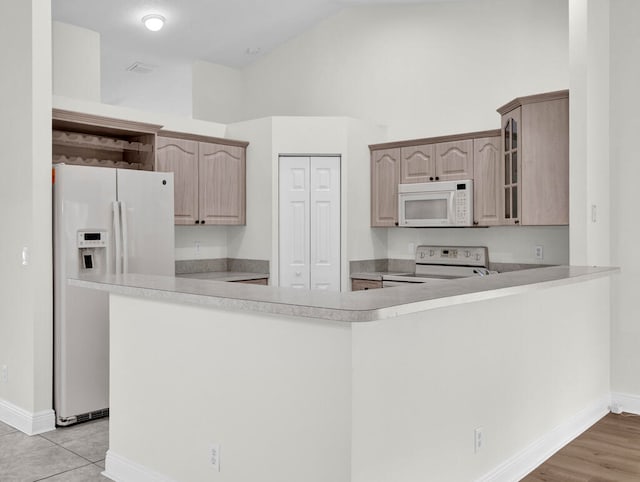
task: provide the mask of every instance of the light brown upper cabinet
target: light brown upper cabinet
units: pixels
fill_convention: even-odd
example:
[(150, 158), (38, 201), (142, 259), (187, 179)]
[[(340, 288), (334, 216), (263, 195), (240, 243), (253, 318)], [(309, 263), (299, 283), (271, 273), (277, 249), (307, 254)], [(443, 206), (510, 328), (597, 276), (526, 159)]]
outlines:
[(501, 159), (500, 136), (473, 139), (474, 147), (473, 158), (474, 172), (473, 176), (474, 184), (474, 225), (483, 226), (502, 225), (501, 219), (502, 207)]
[(501, 166), (501, 188), (504, 205), (501, 212), (502, 224), (543, 225), (565, 225), (569, 223), (569, 92), (565, 90), (515, 99), (497, 110), (502, 115)]
[(438, 143), (435, 145), (436, 149), (436, 181), (447, 181), (454, 180), (473, 179), (473, 139), (466, 139), (464, 140)]
[(400, 176), (400, 148), (387, 149), (377, 150), (371, 152), (371, 226), (375, 227), (396, 226), (398, 221), (398, 187)]
[(426, 144), (427, 145), (401, 147), (400, 151), (401, 156), (400, 165), (400, 183), (417, 183), (434, 181), (436, 176), (435, 149), (435, 144)]
[(157, 139), (156, 171), (174, 172), (175, 198), (175, 224), (183, 225), (198, 224), (229, 225), (243, 225), (246, 221), (246, 146), (246, 142), (161, 131)]
[(400, 177), (402, 183), (414, 183), (469, 179), (473, 179), (473, 139), (465, 139), (447, 142), (440, 142), (402, 147), (401, 152)]
[[(397, 226), (398, 216), (398, 183), (415, 183), (454, 180), (474, 179), (474, 140), (492, 138), (495, 144), (500, 135), (500, 130), (493, 130), (379, 144), (369, 146), (371, 154), (371, 227)], [(494, 180), (493, 184), (485, 182), (479, 186), (481, 199), (489, 199), (496, 196), (498, 186)], [(490, 219), (491, 214), (483, 215), (481, 225), (489, 225), (494, 223)], [(495, 190), (490, 193), (483, 193), (484, 186)], [(486, 209), (491, 209), (491, 203), (487, 200)], [(481, 150), (482, 155), (489, 155), (487, 150)], [(480, 161), (483, 166), (488, 161)]]

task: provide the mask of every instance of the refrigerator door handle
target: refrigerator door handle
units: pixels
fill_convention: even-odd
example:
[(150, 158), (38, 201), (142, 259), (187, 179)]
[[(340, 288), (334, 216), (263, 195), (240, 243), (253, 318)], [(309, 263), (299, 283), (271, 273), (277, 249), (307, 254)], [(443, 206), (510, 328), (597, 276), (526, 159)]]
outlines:
[(115, 243), (115, 274), (117, 275), (121, 274), (121, 231), (120, 208), (120, 203), (116, 201), (112, 202), (113, 216), (114, 239)]
[(120, 203), (121, 209), (122, 239), (123, 263), (123, 273), (126, 274), (128, 273), (129, 257), (128, 229), (127, 216), (127, 210), (125, 202), (121, 201)]

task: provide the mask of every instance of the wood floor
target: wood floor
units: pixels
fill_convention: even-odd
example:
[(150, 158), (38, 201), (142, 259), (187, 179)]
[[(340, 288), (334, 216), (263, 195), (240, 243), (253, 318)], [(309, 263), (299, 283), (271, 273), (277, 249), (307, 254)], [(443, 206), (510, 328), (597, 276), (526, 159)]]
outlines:
[(640, 482), (640, 416), (623, 413), (619, 415), (609, 414), (588, 430), (559, 451), (521, 481), (528, 482), (608, 482), (612, 481), (621, 482)]

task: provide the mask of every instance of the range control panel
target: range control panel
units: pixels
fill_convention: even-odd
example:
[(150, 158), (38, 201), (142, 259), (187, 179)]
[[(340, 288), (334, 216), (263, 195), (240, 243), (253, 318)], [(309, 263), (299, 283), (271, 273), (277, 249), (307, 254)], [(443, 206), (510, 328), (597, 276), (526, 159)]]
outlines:
[(488, 267), (489, 260), (488, 255), (488, 250), (486, 247), (452, 246), (431, 246), (421, 245), (416, 248), (416, 264), (431, 264), (461, 266)]

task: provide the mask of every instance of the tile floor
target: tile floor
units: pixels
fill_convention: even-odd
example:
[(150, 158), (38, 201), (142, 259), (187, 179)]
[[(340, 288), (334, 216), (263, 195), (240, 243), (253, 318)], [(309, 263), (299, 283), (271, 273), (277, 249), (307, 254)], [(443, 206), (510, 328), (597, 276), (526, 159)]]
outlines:
[(30, 482), (44, 480), (48, 482), (86, 482), (111, 480), (100, 475), (104, 468), (105, 454), (108, 448), (108, 418), (84, 423), (33, 436), (28, 436), (10, 426), (0, 422), (0, 482)]

